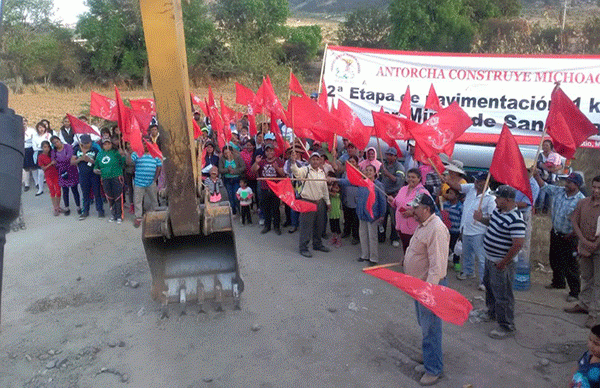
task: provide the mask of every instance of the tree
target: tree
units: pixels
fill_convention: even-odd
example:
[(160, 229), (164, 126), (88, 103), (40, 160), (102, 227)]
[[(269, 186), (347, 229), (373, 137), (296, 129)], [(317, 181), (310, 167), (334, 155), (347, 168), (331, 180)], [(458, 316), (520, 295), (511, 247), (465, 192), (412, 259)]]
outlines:
[(182, 7), (187, 56), (190, 73), (202, 73), (209, 69), (219, 55), (223, 55), (223, 42), (221, 42), (213, 21), (209, 16), (208, 9), (202, 0), (191, 0), (188, 2), (183, 2)]
[(20, 25), (32, 25), (49, 24), (49, 21), (52, 15), (53, 4), (53, 0), (2, 0), (4, 4), (4, 23), (9, 26)]
[(139, 2), (132, 0), (88, 0), (89, 11), (80, 17), (76, 29), (76, 33), (86, 40), (85, 47), (89, 55), (90, 70), (94, 75), (110, 77), (120, 73), (131, 78), (141, 79), (144, 74), (147, 61), (144, 38), (139, 7)]
[(407, 50), (418, 50), (460, 52), (469, 52), (476, 28), (470, 19), (468, 11), (461, 0), (392, 0), (389, 6), (389, 10), (392, 27), (390, 38), (390, 44), (393, 48)]
[(231, 35), (236, 39), (253, 40), (263, 40), (271, 38), (276, 35), (289, 16), (289, 6), (287, 0), (218, 0), (215, 5), (215, 19), (225, 33)]
[(341, 45), (358, 47), (375, 48), (387, 48), (391, 29), (390, 19), (387, 10), (382, 10), (378, 8), (361, 8), (347, 15), (345, 20), (338, 31), (338, 38)]

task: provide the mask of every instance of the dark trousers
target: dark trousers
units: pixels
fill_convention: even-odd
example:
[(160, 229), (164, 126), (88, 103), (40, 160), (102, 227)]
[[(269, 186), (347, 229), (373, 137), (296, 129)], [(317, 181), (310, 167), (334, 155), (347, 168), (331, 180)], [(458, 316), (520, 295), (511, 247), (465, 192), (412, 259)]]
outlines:
[(291, 208), (286, 204), (285, 205), (285, 219), (284, 226), (288, 226), (292, 224)]
[(405, 234), (400, 232), (399, 235), (401, 242), (402, 242), (403, 252), (406, 253), (408, 247), (412, 236), (411, 234)]
[(247, 221), (248, 224), (252, 224), (251, 212), (250, 207), (252, 205), (248, 205), (244, 206), (240, 206), (241, 218), (242, 225), (243, 223), (244, 225)]
[[(398, 231), (397, 233), (396, 226), (395, 214), (395, 210), (388, 202), (386, 209), (386, 211), (382, 225), (383, 227), (383, 232), (379, 231), (378, 236), (378, 242), (385, 242), (386, 238), (386, 233), (388, 221), (388, 217), (391, 219), (390, 224), (391, 222), (390, 241), (395, 241), (399, 240)], [(397, 193), (395, 194), (389, 194), (394, 197), (395, 197)]]
[(338, 218), (334, 219), (329, 219), (330, 223), (330, 228), (332, 233), (337, 234), (341, 234), (340, 219)]
[(343, 205), (342, 207), (344, 219), (344, 235), (349, 235), (351, 234), (354, 239), (359, 240), (359, 222), (355, 207), (354, 209)]
[(460, 232), (456, 232), (458, 233), (450, 233), (450, 238), (449, 247), (450, 251), (453, 255), (453, 263), (455, 264), (460, 263), (460, 257), (455, 254), (454, 253), (454, 249), (457, 242), (460, 236)]
[(227, 192), (233, 215), (237, 214), (238, 202), (236, 195), (239, 185), (240, 177), (224, 177), (223, 182)]
[(486, 305), (488, 309), (488, 313), (490, 317), (494, 318), (501, 327), (509, 331), (515, 330), (514, 319), (514, 301), (513, 286), (515, 274), (515, 263), (511, 262), (502, 270), (497, 269), (495, 263), (486, 258), (483, 282), (486, 288)]
[(74, 200), (77, 207), (81, 206), (79, 190), (78, 189), (78, 185), (76, 184), (75, 186), (69, 187), (62, 187), (62, 193), (64, 204), (67, 209), (70, 205), (69, 190), (70, 189), (73, 194)]
[(98, 214), (103, 214), (104, 212), (103, 204), (100, 187), (101, 187), (100, 176), (91, 172), (87, 173), (79, 171), (79, 182), (81, 187), (83, 199), (83, 214), (89, 214), (91, 198), (90, 200), (90, 193), (93, 193), (93, 197), (95, 198), (95, 206)]
[(578, 297), (580, 290), (580, 286), (579, 267), (576, 254), (576, 246), (577, 242), (576, 237), (557, 233), (553, 228), (550, 237), (549, 263), (553, 272), (552, 285), (556, 288), (565, 288), (565, 281), (569, 286), (571, 296)]
[(111, 210), (112, 215), (114, 219), (122, 218), (122, 195), (123, 191), (122, 176), (108, 179), (102, 179), (102, 184), (104, 188), (105, 193), (107, 197), (109, 206)]
[(134, 186), (133, 184), (134, 174), (125, 172), (124, 175), (124, 191), (129, 199), (129, 204), (134, 204)]
[(308, 246), (312, 235), (313, 248), (318, 248), (323, 246), (322, 237), (327, 216), (327, 210), (324, 200), (319, 200), (317, 203), (317, 211), (311, 212), (300, 213), (300, 226), (299, 249), (301, 251), (308, 251)]
[(261, 206), (260, 206), (264, 216), (264, 227), (271, 230), (271, 223), (273, 224), (273, 228), (277, 230), (280, 229), (281, 219), (280, 210), (279, 212), (280, 201), (278, 197), (269, 189), (263, 189), (262, 192)]

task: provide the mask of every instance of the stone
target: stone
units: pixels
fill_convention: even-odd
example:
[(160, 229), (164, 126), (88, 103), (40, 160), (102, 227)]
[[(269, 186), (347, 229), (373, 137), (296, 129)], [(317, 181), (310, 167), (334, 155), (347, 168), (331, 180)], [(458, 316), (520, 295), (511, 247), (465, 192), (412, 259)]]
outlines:
[(122, 374), (121, 377), (121, 382), (125, 383), (129, 381), (129, 375), (127, 374)]
[(51, 349), (47, 352), (49, 353), (47, 354), (54, 355), (56, 354), (55, 350)]
[(329, 307), (327, 310), (332, 313), (338, 312), (337, 311), (337, 309), (332, 307)]
[(137, 316), (140, 317), (144, 315), (145, 313), (145, 308), (143, 307), (141, 307), (137, 313)]
[(55, 368), (57, 362), (55, 361), (57, 360), (52, 360), (50, 361), (46, 364), (46, 368), (49, 369)]
[(108, 344), (109, 347), (113, 348), (117, 346), (117, 342), (115, 341), (110, 341)]
[(251, 326), (251, 330), (255, 332), (261, 329), (261, 326), (258, 324), (254, 324)]
[(47, 360), (50, 356), (47, 354), (41, 354), (38, 358), (41, 360)]
[(550, 363), (551, 362), (547, 359), (546, 358), (542, 358), (540, 361), (540, 365), (544, 366), (548, 366)]
[(80, 277), (79, 275), (76, 279), (76, 281), (81, 281), (82, 279), (81, 275)]
[(349, 309), (356, 312), (357, 311), (359, 310), (355, 302), (351, 302), (350, 304), (349, 302), (348, 309)]
[(82, 323), (79, 323), (75, 324), (76, 329), (77, 328), (80, 328), (84, 326), (84, 324)]
[(129, 286), (134, 289), (139, 287), (140, 283), (136, 281), (129, 281)]
[(27, 353), (24, 357), (29, 363), (32, 359), (33, 358), (29, 355)]
[(125, 347), (125, 342), (123, 340), (119, 340), (121, 341), (118, 341), (118, 346), (121, 347)]
[(205, 378), (203, 378), (202, 381), (208, 383), (212, 382), (213, 380), (213, 378), (207, 377)]

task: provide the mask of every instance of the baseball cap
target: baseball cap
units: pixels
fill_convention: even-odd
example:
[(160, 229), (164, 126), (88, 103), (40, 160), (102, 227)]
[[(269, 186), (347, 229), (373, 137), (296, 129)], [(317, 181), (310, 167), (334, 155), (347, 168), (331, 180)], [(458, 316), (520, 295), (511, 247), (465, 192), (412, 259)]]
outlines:
[(515, 199), (516, 195), (516, 189), (510, 186), (506, 185), (500, 185), (492, 194), (496, 196), (497, 197), (511, 199)]
[(314, 92), (310, 94), (310, 98), (318, 98), (318, 93), (316, 92)]
[(275, 140), (275, 135), (272, 133), (268, 133), (264, 135), (264, 140)]
[(569, 175), (563, 178), (566, 180), (570, 181), (574, 183), (579, 187), (583, 185), (583, 181), (582, 176), (574, 172)]
[(313, 152), (310, 154), (310, 158), (312, 158), (313, 156), (315, 157), (319, 157), (320, 159), (321, 155), (317, 152)]
[(274, 146), (270, 144), (266, 144), (264, 147), (264, 150), (270, 149), (274, 149)]
[(80, 136), (80, 143), (84, 144), (88, 144), (92, 142), (91, 137), (89, 134), (84, 134)]
[(486, 180), (487, 178), (487, 173), (482, 171), (483, 172), (477, 172), (479, 173), (475, 174), (474, 179), (477, 181)]
[(417, 194), (414, 198), (408, 205), (412, 207), (416, 207), (420, 205), (423, 205), (431, 207), (435, 205), (433, 200), (428, 194), (424, 193)]
[(397, 150), (394, 148), (393, 147), (389, 147), (386, 151), (385, 154), (387, 154), (397, 156)]
[(111, 143), (111, 138), (107, 136), (104, 136), (102, 139), (102, 143), (106, 143), (107, 142)]

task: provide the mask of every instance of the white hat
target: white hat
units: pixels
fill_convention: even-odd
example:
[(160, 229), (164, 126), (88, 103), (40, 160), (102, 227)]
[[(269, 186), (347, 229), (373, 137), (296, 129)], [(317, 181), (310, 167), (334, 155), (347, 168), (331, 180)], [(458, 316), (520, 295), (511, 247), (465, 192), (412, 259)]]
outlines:
[(464, 164), (461, 161), (457, 160), (451, 160), (446, 166), (446, 171), (452, 171), (460, 174), (465, 175), (465, 171), (463, 169)]

